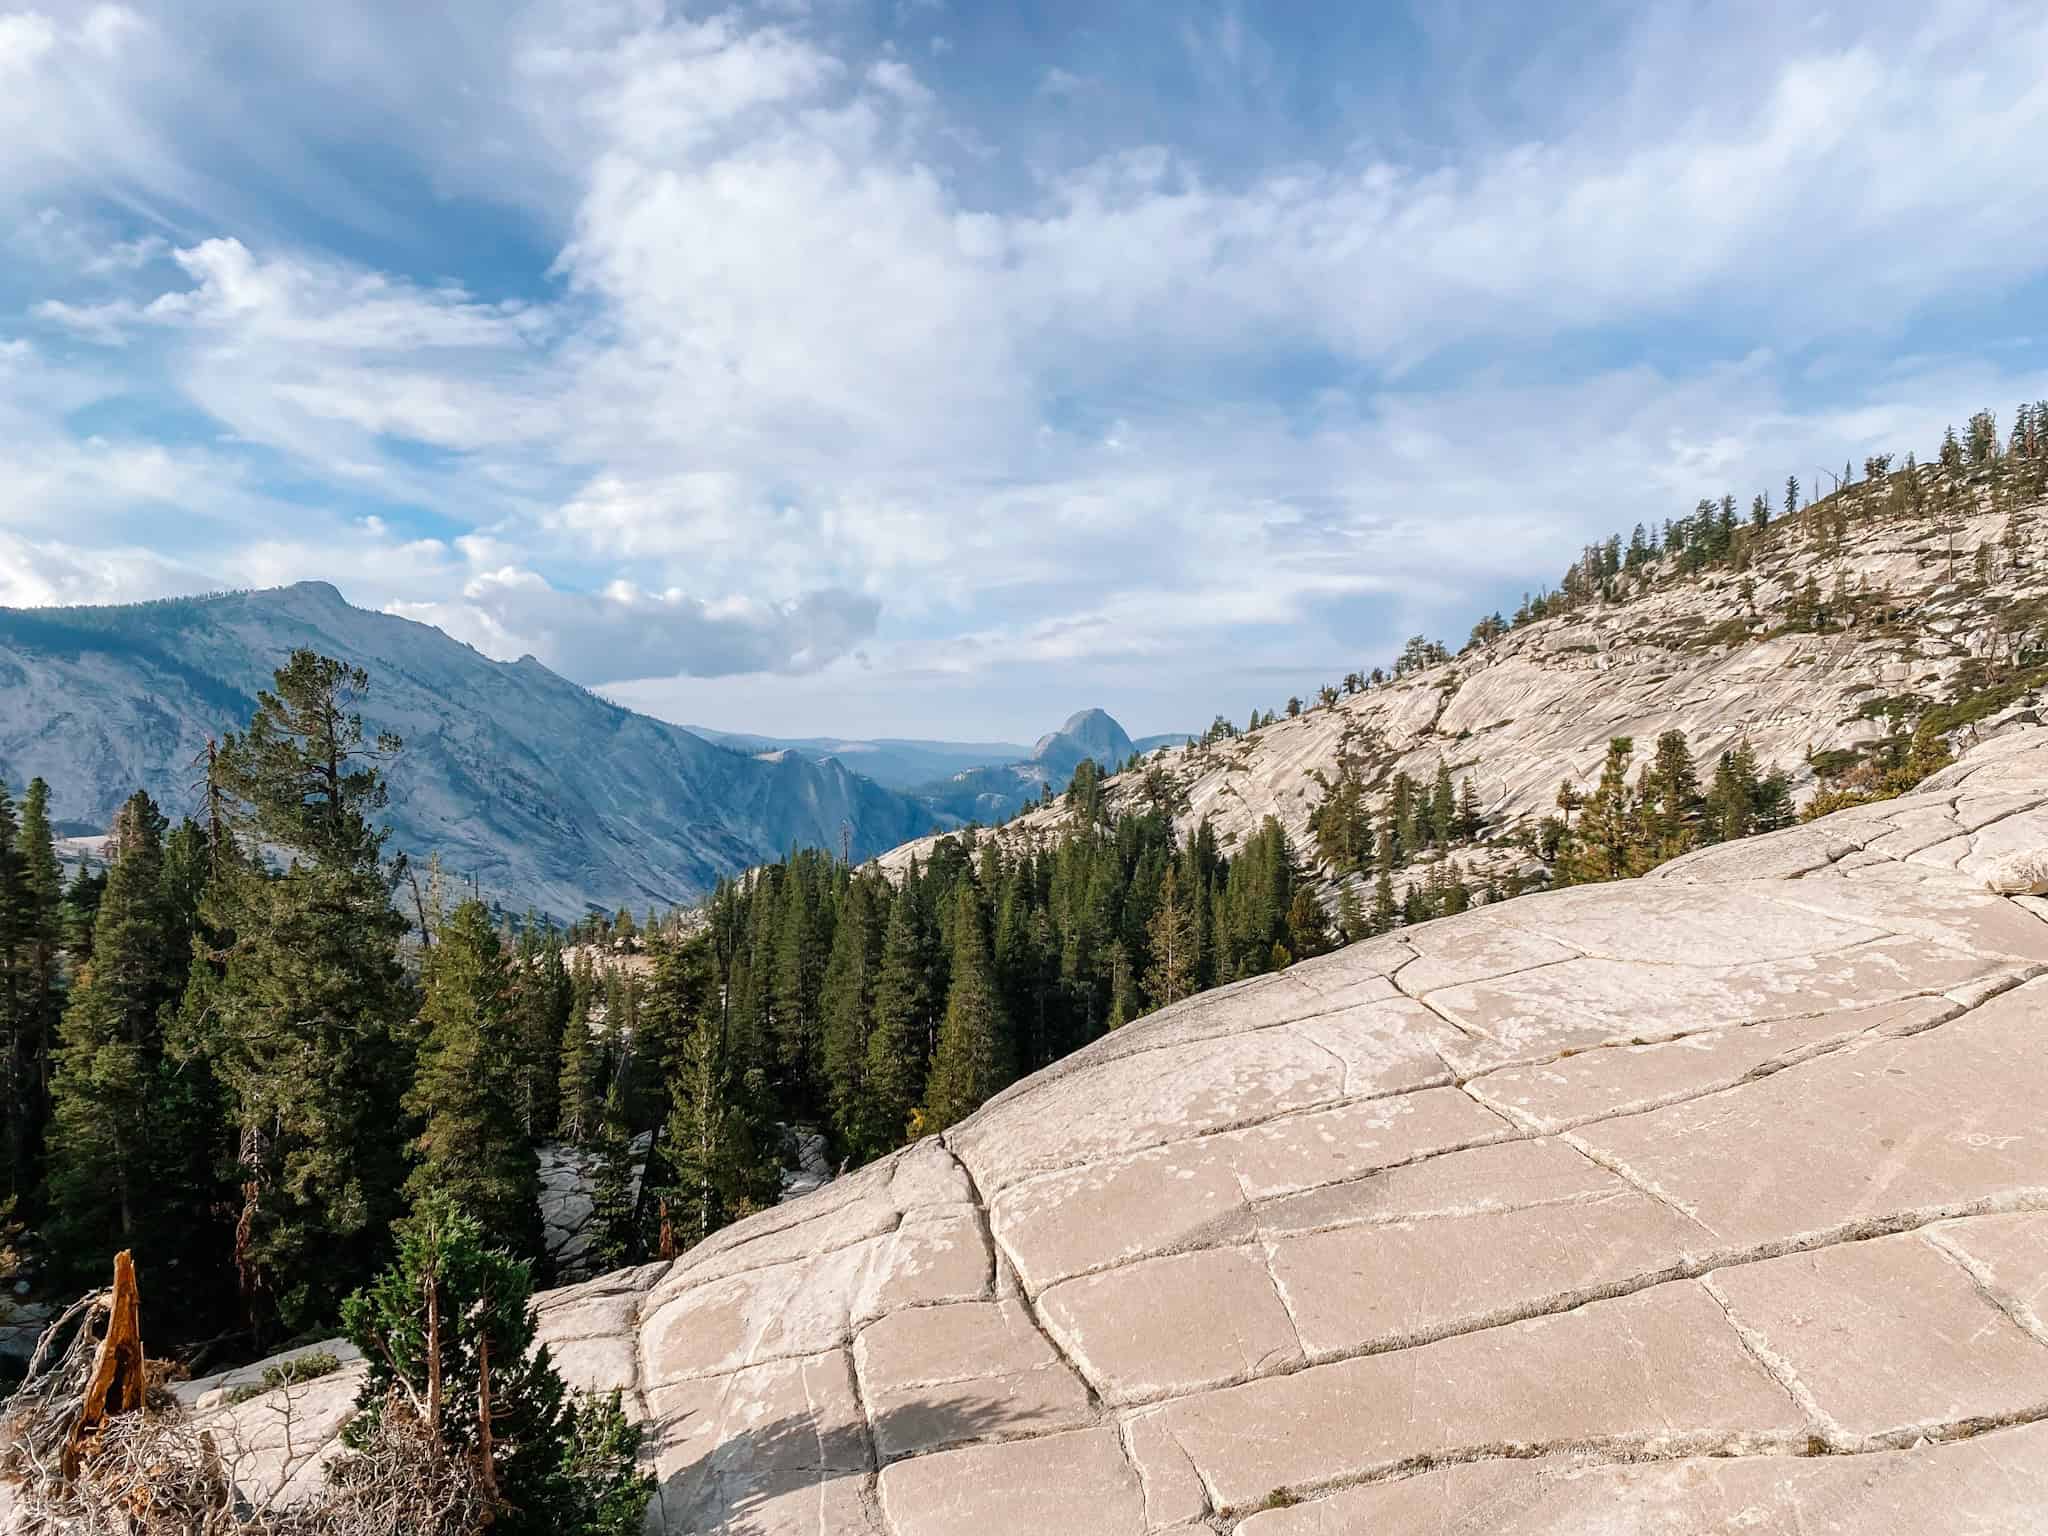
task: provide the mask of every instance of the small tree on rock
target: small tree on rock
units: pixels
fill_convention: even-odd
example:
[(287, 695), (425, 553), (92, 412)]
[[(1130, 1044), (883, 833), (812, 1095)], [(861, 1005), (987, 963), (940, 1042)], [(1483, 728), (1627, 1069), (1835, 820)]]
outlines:
[(482, 1228), (441, 1195), (425, 1200), (401, 1233), (397, 1261), (343, 1304), (344, 1328), (368, 1363), (368, 1374), (344, 1443), (367, 1445), (386, 1414), (399, 1407), (416, 1415), (452, 1457), (474, 1461), (495, 1506), (489, 1529), (504, 1536), (629, 1536), (638, 1530), (655, 1483), (633, 1464), (640, 1432), (625, 1421), (616, 1395), (573, 1402), (544, 1345), (536, 1344), (530, 1268), (523, 1262), (485, 1245)]

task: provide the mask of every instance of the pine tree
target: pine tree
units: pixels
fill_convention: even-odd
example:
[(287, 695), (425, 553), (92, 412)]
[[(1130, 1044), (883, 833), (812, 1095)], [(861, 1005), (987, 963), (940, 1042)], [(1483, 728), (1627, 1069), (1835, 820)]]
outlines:
[(557, 1098), (556, 1127), (565, 1141), (581, 1145), (597, 1134), (597, 1116), (604, 1103), (604, 1062), (591, 1013), (597, 998), (597, 975), (588, 950), (579, 950), (569, 970), (569, 1019), (562, 1027), (562, 1066)]
[(1377, 871), (1373, 892), (1373, 902), (1370, 918), (1371, 928), (1374, 933), (1385, 933), (1395, 927), (1401, 915), (1393, 885), (1390, 866), (1382, 864)]
[(1626, 878), (1642, 872), (1642, 849), (1637, 833), (1634, 797), (1625, 778), (1634, 747), (1631, 738), (1617, 737), (1610, 741), (1600, 780), (1593, 794), (1586, 798), (1575, 835), (1570, 842), (1568, 855), (1559, 862), (1561, 883), (1588, 883)]
[(964, 1118), (1012, 1080), (1014, 1059), (1008, 1028), (996, 990), (981, 904), (971, 884), (962, 884), (957, 898), (951, 983), (928, 1083), (923, 1125), (927, 1133), (942, 1131)]
[(790, 860), (777, 896), (781, 902), (774, 960), (773, 1016), (777, 1061), (784, 1090), (799, 1110), (807, 1110), (822, 1100), (822, 1040), (821, 995), (831, 936), (819, 902), (817, 858), (800, 856)]
[(695, 1243), (711, 1232), (773, 1201), (780, 1187), (776, 1139), (762, 1107), (764, 1075), (758, 1070), (743, 1077), (732, 1069), (725, 1032), (716, 1014), (707, 1014), (686, 1037), (671, 1085), (671, 1108), (660, 1138), (661, 1165), (667, 1170), (669, 1218), (679, 1247)]
[(246, 1193), (235, 1259), (250, 1301), (294, 1331), (331, 1315), (341, 1295), (373, 1268), (384, 1250), (403, 1182), (401, 1096), (411, 1077), (411, 989), (397, 949), (408, 925), (393, 908), (381, 856), (386, 834), (371, 819), (388, 801), (380, 765), (399, 749), (395, 737), (369, 737), (355, 708), (370, 686), (364, 671), (301, 649), (276, 674), (276, 689), (263, 691), (247, 732), (224, 741), (218, 755), (220, 779), (244, 837), (290, 850), (290, 867), (274, 877), (252, 864), (231, 863), (208, 897), (207, 922), (233, 938), (203, 1010), (185, 1010), (192, 1032), (184, 1048), (211, 1060), (228, 1095)]
[(5, 1073), (5, 1096), (0, 1101), (0, 1116), (6, 1123), (11, 1187), (17, 1196), (28, 1193), (34, 1184), (43, 1130), (49, 1111), (50, 1054), (64, 1000), (61, 950), (64, 933), (61, 870), (56, 860), (48, 811), (48, 785), (39, 778), (30, 782), (21, 804), (18, 826), (4, 786), (0, 784), (0, 1071)]
[(163, 1251), (137, 1237), (144, 1222), (170, 1213), (160, 1212), (152, 1175), (154, 1092), (164, 1064), (159, 1012), (175, 994), (176, 956), (170, 953), (162, 886), (164, 818), (146, 794), (136, 793), (121, 809), (113, 830), (107, 887), (97, 910), (92, 961), (83, 968), (59, 1031), (53, 1088), (51, 1195), (56, 1211), (59, 1246), (83, 1274), (97, 1271), (116, 1247), (141, 1247), (150, 1259)]
[(1300, 881), (1295, 886), (1287, 917), (1288, 946), (1291, 956), (1296, 960), (1313, 958), (1329, 951), (1330, 945), (1327, 913), (1306, 881)]
[(862, 1106), (858, 1145), (862, 1155), (874, 1157), (902, 1144), (912, 1111), (924, 1095), (926, 1043), (930, 1035), (931, 998), (915, 894), (908, 883), (890, 904), (888, 920), (883, 930), (881, 959), (875, 980), (874, 1015), (867, 1042), (867, 1060), (861, 1075), (868, 1089)]
[(406, 1107), (423, 1125), (415, 1144), (418, 1160), (404, 1186), (415, 1210), (435, 1194), (446, 1194), (516, 1252), (533, 1258), (541, 1254), (538, 1159), (525, 1125), (521, 1042), (510, 968), (484, 905), (472, 899), (461, 904), (442, 927), (425, 962), (425, 994), (419, 1017), (426, 1034), (420, 1046), (417, 1078), (406, 1096)]
[(1748, 835), (1756, 829), (1758, 778), (1756, 759), (1748, 744), (1744, 742), (1720, 755), (1711, 785), (1705, 797), (1703, 831), (1707, 840), (1715, 842), (1731, 841)]
[(836, 922), (831, 953), (826, 965), (822, 991), (823, 1066), (834, 1130), (842, 1145), (851, 1146), (863, 1140), (869, 1093), (867, 1080), (869, 1040), (872, 1030), (883, 931), (870, 878), (857, 876), (849, 881)]
[(622, 1083), (615, 1078), (607, 1092), (593, 1142), (594, 1163), (587, 1254), (592, 1266), (601, 1273), (627, 1265), (636, 1257), (638, 1217), (632, 1130), (626, 1114), (626, 1097)]
[(443, 1198), (425, 1203), (402, 1232), (396, 1261), (342, 1307), (344, 1329), (366, 1361), (366, 1377), (342, 1440), (351, 1448), (365, 1445), (395, 1404), (420, 1415), (450, 1456), (481, 1464), (484, 1483), (497, 1496), (489, 1527), (495, 1536), (634, 1536), (656, 1483), (634, 1464), (639, 1432), (626, 1422), (617, 1394), (573, 1403), (545, 1345), (537, 1344), (530, 1267), (487, 1244), (480, 1225)]
[(1345, 943), (1355, 943), (1371, 933), (1370, 920), (1355, 883), (1347, 881), (1340, 889), (1338, 901), (1338, 926)]
[(1641, 790), (1644, 815), (1650, 838), (1649, 858), (1657, 864), (1679, 856), (1698, 842), (1698, 827), (1703, 808), (1698, 776), (1683, 732), (1675, 729), (1660, 734), (1652, 763), (1644, 774)]
[(1165, 869), (1157, 905), (1148, 929), (1148, 948), (1153, 960), (1145, 979), (1145, 988), (1155, 1006), (1165, 1007), (1194, 993), (1199, 958), (1194, 903), (1182, 887), (1179, 868), (1170, 862)]
[(1448, 845), (1455, 829), (1457, 817), (1455, 793), (1450, 769), (1443, 759), (1439, 758), (1429, 803), (1429, 822), (1432, 841), (1439, 847)]
[(561, 954), (561, 942), (551, 927), (543, 936), (537, 915), (528, 909), (512, 967), (512, 1010), (518, 1034), (518, 1106), (527, 1137), (538, 1143), (554, 1135), (561, 1116), (561, 1049), (569, 1021), (569, 970)]
[(1484, 818), (1477, 792), (1472, 778), (1468, 775), (1461, 781), (1459, 793), (1455, 832), (1457, 837), (1463, 841), (1475, 840), (1483, 828)]

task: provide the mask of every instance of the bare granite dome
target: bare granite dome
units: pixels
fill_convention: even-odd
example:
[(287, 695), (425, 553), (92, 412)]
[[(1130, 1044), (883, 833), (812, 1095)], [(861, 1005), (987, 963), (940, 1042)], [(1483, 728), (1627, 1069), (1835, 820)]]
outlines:
[[(1908, 797), (1686, 858), (1639, 882), (1560, 890), (1430, 923), (1158, 1012), (1018, 1085), (952, 1131), (719, 1234), (681, 1258), (543, 1297), (544, 1328), (573, 1381), (627, 1390), (662, 1482), (649, 1529), (777, 1536), (1107, 1536), (1234, 1530), (1245, 1536), (1658, 1536), (1718, 1532), (1904, 1536), (2048, 1531), (2048, 900), (2048, 730), (1994, 740)], [(290, 1448), (253, 1477), (310, 1476), (352, 1378), (306, 1386)], [(279, 1425), (283, 1393), (218, 1411)]]

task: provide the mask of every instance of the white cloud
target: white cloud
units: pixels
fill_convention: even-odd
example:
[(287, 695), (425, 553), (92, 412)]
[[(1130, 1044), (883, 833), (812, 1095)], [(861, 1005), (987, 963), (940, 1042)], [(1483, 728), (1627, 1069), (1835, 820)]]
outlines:
[(533, 570), (509, 566), (470, 578), (457, 601), (392, 604), (392, 611), (429, 622), (503, 660), (530, 653), (569, 675), (597, 679), (811, 672), (847, 654), (873, 632), (880, 608), (873, 600), (839, 590), (818, 590), (781, 604), (740, 597), (706, 601), (675, 590), (653, 593), (621, 580), (596, 593), (561, 591)]
[[(2023, 8), (1873, 9), (1755, 55), (1676, 10), (1604, 61), (1626, 89), (1556, 104), (1543, 131), (1422, 156), (1333, 140), (1319, 158), (1211, 167), (1172, 143), (1102, 143), (1093, 159), (1023, 166), (1025, 191), (1001, 197), (948, 156), (974, 123), (901, 60), (799, 11), (669, 16), (659, 4), (547, 4), (504, 14), (460, 3), (415, 23), (460, 67), (437, 79), (434, 46), (394, 49), (371, 13), (340, 5), (302, 19), (312, 99), (351, 81), (388, 118), (375, 133), (416, 140), (437, 190), (537, 208), (558, 249), (547, 294), (499, 303), (489, 282), (397, 276), (229, 218), (123, 231), (73, 260), (32, 306), (46, 348), (101, 346), (101, 399), (148, 382), (220, 424), (233, 444), (78, 443), (57, 408), (18, 396), (0, 487), (24, 492), (0, 522), (47, 528), (83, 506), (190, 500), (230, 527), (206, 562), (225, 577), (331, 575), (356, 598), (428, 615), (496, 654), (530, 650), (586, 679), (744, 672), (956, 679), (953, 709), (982, 709), (971, 689), (1023, 661), (1080, 685), (1091, 668), (1148, 667), (1250, 687), (1287, 653), (1334, 660), (1461, 613), (1470, 593), (1561, 566), (1578, 539), (1823, 460), (1927, 440), (1914, 431), (2019, 379), (1969, 361), (1790, 392), (1789, 370), (1834, 357), (1865, 371), (1873, 337), (1970, 288), (2032, 275), (2048, 245), (2048, 19)], [(33, 54), (39, 119), (100, 96), (121, 109), (71, 114), (61, 140), (0, 149), (0, 171), (89, 162), (180, 208), (231, 208), (174, 131), (209, 63), (178, 28), (139, 48), (130, 24), (68, 11), (0, 26), (0, 72)], [(413, 513), (437, 538), (408, 544), (403, 515), (337, 540), (250, 535), (265, 506), (241, 454)], [(1235, 91), (1269, 78), (1272, 48), (1226, 6), (1189, 22), (1187, 54)], [(284, 116), (278, 162), (320, 195), (300, 119)], [(130, 548), (134, 523), (107, 518), (107, 547)], [(1053, 68), (1041, 92), (1098, 85)]]
[(0, 527), (0, 608), (109, 603), (207, 588), (214, 583), (204, 569), (167, 559), (148, 549), (132, 546), (82, 548), (46, 538), (29, 540)]

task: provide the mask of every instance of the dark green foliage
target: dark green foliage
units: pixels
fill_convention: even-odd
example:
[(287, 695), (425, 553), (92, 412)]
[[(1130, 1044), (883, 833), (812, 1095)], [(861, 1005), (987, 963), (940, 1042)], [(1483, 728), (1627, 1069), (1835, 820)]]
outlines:
[(899, 1144), (907, 1137), (911, 1115), (923, 1098), (926, 1067), (932, 1034), (932, 993), (918, 900), (918, 875), (913, 862), (902, 894), (892, 901), (884, 936), (863, 1073), (866, 1092), (848, 1148), (859, 1158), (873, 1157)]
[[(670, 1083), (670, 1108), (659, 1139), (660, 1181), (674, 1243), (680, 1248), (772, 1201), (779, 1190), (780, 1144), (772, 1121), (766, 1072), (736, 1059), (729, 1015), (715, 997), (705, 1000), (684, 1037)], [(691, 962), (679, 956), (671, 962), (681, 967)], [(701, 937), (685, 946), (710, 945)]]
[(540, 1254), (538, 1159), (526, 1125), (522, 1039), (511, 970), (485, 906), (474, 900), (464, 902), (441, 927), (423, 961), (424, 995), (417, 1074), (404, 1104), (422, 1126), (414, 1147), (417, 1161), (404, 1187), (416, 1210), (427, 1199), (444, 1196), (472, 1215), (513, 1251), (532, 1258)]
[(884, 922), (890, 898), (885, 883), (875, 876), (859, 876), (848, 881), (836, 921), (823, 982), (823, 1062), (833, 1126), (842, 1145), (855, 1146), (868, 1139), (869, 1047), (873, 1031), (876, 989), (881, 969)]
[(519, 1114), (527, 1135), (537, 1141), (557, 1134), (561, 1104), (560, 1086), (564, 1043), (573, 1001), (573, 988), (559, 937), (552, 929), (544, 930), (530, 910), (521, 928), (511, 976), (511, 999), (518, 1053), (516, 1093)]
[(158, 1121), (166, 1072), (160, 1015), (174, 995), (172, 919), (164, 888), (163, 818), (148, 796), (138, 792), (122, 808), (111, 837), (108, 883), (96, 912), (93, 959), (82, 968), (59, 1030), (52, 1095), (50, 1194), (61, 1252), (106, 1255), (121, 1246), (139, 1247), (146, 1262), (174, 1257), (164, 1239), (184, 1218), (166, 1207), (154, 1162), (165, 1150)]
[(1197, 990), (1200, 960), (1198, 927), (1191, 894), (1183, 888), (1177, 867), (1168, 862), (1148, 932), (1153, 966), (1146, 979), (1147, 991), (1161, 1006), (1176, 1002)]
[(637, 1258), (640, 1249), (632, 1132), (620, 1083), (614, 1080), (606, 1096), (593, 1145), (595, 1164), (591, 1185), (591, 1215), (589, 1219), (588, 1256), (593, 1268), (600, 1273), (621, 1267)]
[(196, 968), (180, 1034), (183, 1054), (210, 1063), (227, 1095), (245, 1196), (234, 1258), (252, 1314), (294, 1330), (332, 1317), (339, 1298), (380, 1260), (404, 1181), (402, 1096), (412, 1077), (412, 988), (397, 950), (407, 924), (393, 908), (381, 855), (385, 833), (370, 820), (387, 800), (378, 762), (398, 749), (390, 737), (369, 745), (353, 705), (369, 686), (362, 672), (301, 650), (277, 674), (277, 691), (264, 691), (247, 733), (224, 741), (217, 757), (217, 789), (248, 838), (287, 847), (291, 862), (281, 875), (238, 860), (227, 860), (209, 891), (202, 916), (212, 929), (230, 937), (217, 967)]
[(482, 1227), (441, 1197), (425, 1201), (400, 1234), (397, 1260), (341, 1307), (345, 1332), (368, 1361), (368, 1374), (344, 1440), (352, 1445), (364, 1444), (396, 1397), (434, 1429), (451, 1456), (489, 1460), (489, 1478), (500, 1504), (490, 1529), (512, 1536), (622, 1536), (637, 1531), (654, 1483), (633, 1464), (639, 1434), (625, 1422), (617, 1399), (573, 1403), (544, 1346), (536, 1344), (528, 1265), (485, 1244)]
[(996, 987), (983, 910), (975, 885), (969, 882), (960, 884), (956, 898), (952, 971), (947, 1006), (933, 1057), (922, 1124), (926, 1133), (941, 1131), (961, 1120), (1016, 1076), (1015, 1053), (1008, 1020)]
[(1565, 816), (1545, 820), (1538, 852), (1553, 865), (1558, 883), (1584, 883), (1633, 877), (1694, 848), (1783, 827), (1791, 822), (1791, 785), (1782, 773), (1761, 774), (1746, 743), (1721, 755), (1712, 782), (1703, 793), (1684, 733), (1674, 730), (1660, 734), (1654, 756), (1634, 785), (1627, 780), (1634, 745), (1627, 737), (1612, 740), (1597, 787), (1588, 795), (1567, 781), (1560, 789), (1558, 803)]
[(591, 1013), (596, 994), (595, 972), (588, 953), (580, 953), (570, 971), (569, 1004), (561, 1044), (556, 1122), (559, 1135), (575, 1144), (585, 1144), (595, 1135), (602, 1101), (603, 1052), (593, 1037)]

